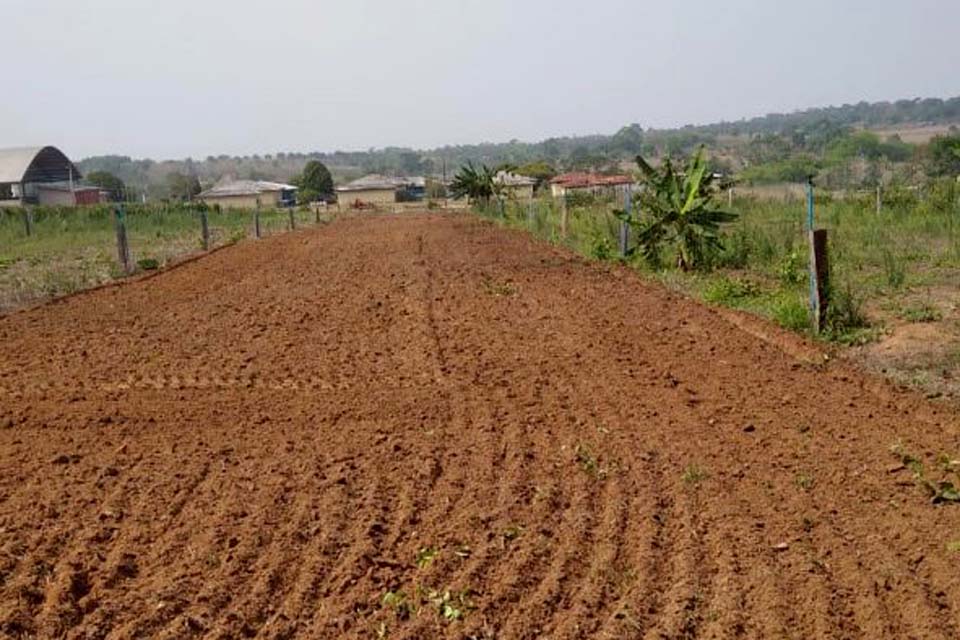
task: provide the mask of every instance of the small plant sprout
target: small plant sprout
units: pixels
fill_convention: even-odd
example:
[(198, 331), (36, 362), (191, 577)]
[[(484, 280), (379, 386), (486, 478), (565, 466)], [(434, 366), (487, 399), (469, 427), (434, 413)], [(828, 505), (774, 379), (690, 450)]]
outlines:
[(522, 526), (518, 525), (514, 525), (507, 528), (503, 533), (503, 538), (505, 542), (511, 542), (519, 538), (522, 534), (524, 530)]
[(953, 553), (960, 554), (960, 540), (954, 541), (947, 543), (946, 549), (949, 553)]
[(694, 486), (699, 484), (709, 478), (708, 472), (696, 464), (691, 464), (686, 467), (682, 476), (683, 483)]
[(486, 276), (483, 281), (483, 288), (487, 294), (498, 297), (511, 297), (517, 294), (517, 288), (509, 282), (496, 282), (493, 278)]
[(469, 589), (457, 592), (453, 592), (448, 589), (442, 592), (438, 591), (430, 591), (427, 598), (430, 603), (435, 607), (440, 617), (449, 622), (453, 622), (462, 620), (468, 611), (474, 608), (469, 600), (471, 593)]
[(419, 569), (423, 569), (427, 567), (435, 560), (439, 553), (437, 549), (430, 547), (424, 547), (419, 550), (415, 558), (415, 564)]
[(897, 442), (891, 449), (892, 453), (898, 457), (903, 465), (913, 472), (915, 482), (927, 493), (934, 504), (951, 503), (960, 503), (960, 487), (957, 483), (960, 477), (955, 480), (950, 478), (951, 474), (960, 476), (960, 465), (951, 456), (941, 455), (937, 460), (937, 467), (940, 477), (935, 479), (930, 479), (922, 462), (916, 457), (906, 452), (901, 442)]
[(598, 457), (592, 451), (589, 446), (582, 444), (578, 444), (575, 450), (575, 458), (582, 470), (590, 476), (596, 479), (604, 479), (607, 474), (606, 470), (601, 467)]
[(814, 478), (810, 475), (805, 473), (801, 473), (796, 476), (795, 481), (797, 487), (803, 491), (807, 491), (811, 490), (815, 482)]
[(397, 591), (390, 591), (385, 594), (381, 601), (382, 606), (393, 610), (396, 616), (401, 619), (409, 618), (413, 612), (414, 608), (407, 596), (401, 589)]

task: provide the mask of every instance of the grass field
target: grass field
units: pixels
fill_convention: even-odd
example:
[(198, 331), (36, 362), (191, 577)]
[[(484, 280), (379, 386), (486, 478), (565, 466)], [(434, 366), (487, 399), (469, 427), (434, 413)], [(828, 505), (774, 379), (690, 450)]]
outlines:
[[(870, 195), (843, 201), (819, 196), (816, 206), (817, 226), (829, 230), (832, 294), (830, 328), (819, 337), (836, 344), (857, 347), (850, 353), (878, 371), (938, 394), (960, 395), (960, 214), (955, 191), (919, 202), (908, 198), (886, 204), (879, 215)], [(804, 202), (778, 202), (736, 197), (731, 208), (741, 217), (725, 229), (725, 250), (715, 257), (710, 270), (685, 273), (673, 269), (653, 270), (638, 257), (626, 260), (640, 271), (672, 288), (710, 303), (757, 313), (792, 331), (809, 333), (808, 292), (808, 248), (805, 231), (806, 208)], [(619, 259), (619, 222), (612, 213), (612, 201), (569, 208), (566, 235), (562, 234), (561, 205), (550, 200), (488, 207), (480, 212), (509, 226), (527, 229), (538, 237), (571, 247), (586, 256), (601, 260)]]
[[(38, 301), (95, 286), (124, 275), (118, 261), (113, 206), (80, 208), (37, 208), (32, 210), (31, 233), (27, 235), (27, 211), (19, 209), (0, 210), (0, 313)], [(196, 208), (176, 205), (127, 205), (127, 229), (132, 256), (139, 269), (161, 267), (177, 259), (202, 250), (201, 216)], [(212, 249), (253, 235), (253, 213), (241, 211), (209, 211), (208, 216)], [(260, 213), (262, 235), (270, 235), (289, 229), (289, 211), (265, 210)], [(314, 224), (316, 218), (312, 212), (295, 211), (296, 225)]]

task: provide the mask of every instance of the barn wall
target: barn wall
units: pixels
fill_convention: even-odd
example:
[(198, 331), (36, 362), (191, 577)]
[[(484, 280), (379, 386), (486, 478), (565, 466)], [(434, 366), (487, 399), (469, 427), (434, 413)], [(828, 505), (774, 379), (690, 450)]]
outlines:
[(264, 192), (258, 196), (254, 195), (222, 196), (207, 197), (203, 198), (204, 202), (211, 206), (219, 205), (222, 209), (236, 209), (253, 210), (257, 208), (257, 200), (260, 200), (262, 209), (270, 209), (279, 207), (281, 192)]
[(392, 189), (380, 189), (378, 190), (371, 190), (340, 192), (338, 194), (338, 201), (341, 208), (346, 208), (351, 206), (359, 200), (362, 204), (380, 206), (396, 203), (396, 191)]

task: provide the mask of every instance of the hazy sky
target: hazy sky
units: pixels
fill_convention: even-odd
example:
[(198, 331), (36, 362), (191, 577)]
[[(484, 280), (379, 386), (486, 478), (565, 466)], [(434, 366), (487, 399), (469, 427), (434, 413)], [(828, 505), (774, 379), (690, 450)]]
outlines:
[(6, 87), (0, 99), (0, 147), (54, 143), (74, 157), (111, 153), (154, 158), (367, 148), (393, 145), (423, 148), (447, 144), (612, 132), (627, 123), (664, 127), (866, 100), (960, 95), (960, 0), (741, 0), (672, 2), (661, 0), (271, 0), (3, 0), (3, 31), (0, 41)]

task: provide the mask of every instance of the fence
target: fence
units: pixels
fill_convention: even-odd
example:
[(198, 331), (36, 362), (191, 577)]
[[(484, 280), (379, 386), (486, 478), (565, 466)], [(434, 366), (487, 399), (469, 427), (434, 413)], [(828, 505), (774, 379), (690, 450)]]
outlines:
[(248, 211), (211, 209), (195, 205), (125, 204), (121, 220), (115, 205), (69, 208), (41, 207), (0, 209), (0, 313), (42, 300), (98, 285), (131, 273), (163, 267), (187, 256), (226, 245), (250, 237), (265, 237), (329, 220), (329, 213), (302, 209)]

